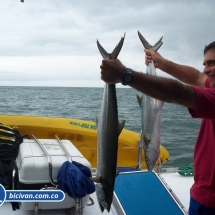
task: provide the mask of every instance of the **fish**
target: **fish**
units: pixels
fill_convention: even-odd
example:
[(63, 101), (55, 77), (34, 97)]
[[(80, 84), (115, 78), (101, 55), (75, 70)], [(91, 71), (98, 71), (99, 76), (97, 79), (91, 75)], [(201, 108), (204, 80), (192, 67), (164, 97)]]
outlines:
[[(144, 95), (141, 96), (137, 95), (137, 100), (140, 106), (141, 110), (141, 141), (142, 147), (144, 151), (146, 164), (148, 171), (152, 171), (159, 157), (160, 153), (160, 131), (161, 117), (162, 109), (164, 102), (161, 101), (148, 96)], [(138, 34), (140, 39), (142, 43), (145, 48), (151, 50), (156, 51), (160, 48), (163, 43), (162, 40), (162, 36), (160, 39), (154, 46), (151, 46), (141, 34), (138, 30)], [(146, 73), (152, 75), (156, 75), (156, 71), (153, 60), (147, 66)]]
[[(117, 175), (116, 168), (117, 162), (118, 138), (125, 124), (125, 119), (119, 124), (118, 117), (117, 98), (116, 93), (115, 84), (109, 84), (105, 83), (100, 113), (100, 115), (96, 117), (96, 125), (98, 136), (97, 134), (98, 149), (97, 166), (96, 177), (95, 177), (98, 182), (96, 185), (96, 191), (97, 199), (102, 213), (106, 209), (109, 213), (113, 198), (113, 193), (116, 175)], [(107, 53), (104, 48), (100, 44), (97, 39), (97, 45), (99, 50), (101, 54), (104, 59), (116, 59), (123, 45), (125, 34), (115, 48), (112, 53)]]

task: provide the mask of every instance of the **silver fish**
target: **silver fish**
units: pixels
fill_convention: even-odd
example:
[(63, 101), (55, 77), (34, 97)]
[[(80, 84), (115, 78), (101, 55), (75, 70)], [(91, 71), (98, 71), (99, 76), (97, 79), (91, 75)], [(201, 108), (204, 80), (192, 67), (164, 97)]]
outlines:
[[(97, 167), (96, 178), (100, 181), (96, 185), (96, 192), (98, 201), (102, 212), (106, 209), (109, 213), (112, 202), (114, 186), (115, 182), (116, 172), (117, 159), (118, 143), (118, 137), (124, 127), (125, 121), (122, 121), (120, 124), (118, 121), (118, 117), (117, 100), (116, 93), (115, 84), (105, 84), (102, 102), (100, 115), (96, 119), (96, 124), (98, 135), (98, 150)], [(124, 40), (125, 35), (120, 41), (116, 47), (111, 54), (106, 52), (97, 39), (97, 45), (100, 52), (104, 59), (116, 59), (122, 47)]]
[[(152, 171), (159, 157), (160, 151), (160, 132), (161, 114), (163, 103), (163, 102), (145, 95), (145, 96), (142, 95), (141, 97), (137, 95), (137, 99), (139, 104), (141, 108), (141, 119), (142, 117), (141, 127), (142, 131), (141, 132), (141, 140), (145, 155), (146, 164), (149, 171)], [(151, 49), (149, 50), (157, 51), (163, 43), (162, 42), (162, 38), (153, 46), (150, 45), (140, 33), (138, 30), (138, 34), (141, 41), (146, 49)], [(147, 65), (147, 68), (146, 73), (150, 74), (151, 75), (156, 75), (156, 72), (153, 61)]]

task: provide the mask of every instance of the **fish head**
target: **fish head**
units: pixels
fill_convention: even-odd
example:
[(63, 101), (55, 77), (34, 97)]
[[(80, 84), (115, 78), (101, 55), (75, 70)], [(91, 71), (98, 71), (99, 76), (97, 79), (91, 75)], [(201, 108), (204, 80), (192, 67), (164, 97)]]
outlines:
[(98, 183), (97, 185), (96, 183), (96, 190), (97, 200), (99, 204), (102, 214), (105, 208), (109, 213), (112, 201), (112, 198), (111, 201), (108, 201), (108, 197), (107, 199), (106, 194), (104, 187), (103, 188), (102, 184)]
[(149, 171), (152, 171), (157, 161), (159, 156), (158, 152), (154, 149), (147, 149), (145, 157), (147, 168)]

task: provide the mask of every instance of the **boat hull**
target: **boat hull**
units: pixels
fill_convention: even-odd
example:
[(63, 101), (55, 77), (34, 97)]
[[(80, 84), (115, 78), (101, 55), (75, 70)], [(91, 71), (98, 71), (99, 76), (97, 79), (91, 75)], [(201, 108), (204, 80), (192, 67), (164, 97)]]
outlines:
[[(66, 139), (71, 141), (85, 157), (91, 164), (94, 169), (97, 165), (97, 133), (96, 126), (94, 122), (70, 118), (47, 117), (43, 116), (34, 116), (12, 115), (0, 115), (0, 122), (6, 125), (13, 127), (21, 133), (21, 135), (27, 135), (31, 136), (33, 133), (36, 138), (41, 139), (53, 139), (56, 134), (60, 139)], [(118, 139), (118, 150), (117, 167), (125, 167), (136, 168), (138, 161), (138, 141), (140, 138), (140, 134), (129, 130), (123, 129)], [(162, 165), (169, 159), (169, 153), (161, 144), (160, 149), (160, 158)], [(142, 168), (145, 169), (146, 165), (144, 157), (144, 152), (142, 149)]]

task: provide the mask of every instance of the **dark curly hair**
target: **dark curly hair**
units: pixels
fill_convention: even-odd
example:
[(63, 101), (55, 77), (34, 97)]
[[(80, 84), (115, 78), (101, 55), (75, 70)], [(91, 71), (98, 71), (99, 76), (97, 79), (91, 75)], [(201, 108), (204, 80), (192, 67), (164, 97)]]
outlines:
[(215, 41), (213, 42), (212, 42), (208, 45), (205, 46), (204, 51), (204, 56), (208, 50), (214, 49), (215, 51)]

